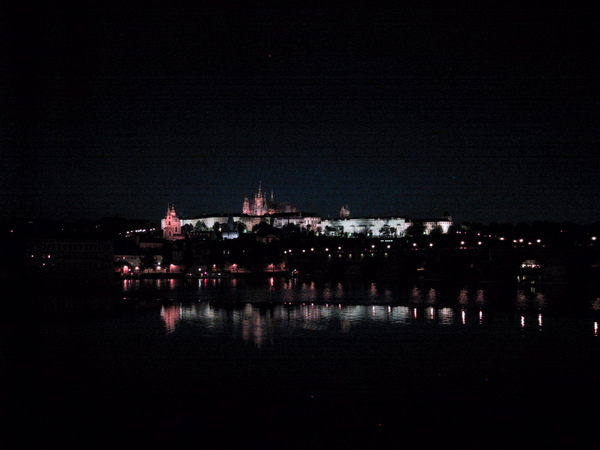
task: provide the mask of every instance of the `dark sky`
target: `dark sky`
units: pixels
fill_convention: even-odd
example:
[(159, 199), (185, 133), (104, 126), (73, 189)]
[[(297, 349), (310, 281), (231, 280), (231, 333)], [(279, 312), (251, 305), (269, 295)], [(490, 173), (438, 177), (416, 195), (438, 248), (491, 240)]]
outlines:
[(448, 210), (457, 221), (512, 222), (542, 220), (590, 223), (600, 220), (599, 57), (595, 42), (600, 28), (597, 13), (568, 5), (534, 9), (499, 6), (476, 9), (431, 8), (417, 6), (376, 7), (312, 8), (305, 3), (282, 2), (275, 9), (250, 1), (247, 8), (168, 6), (109, 7), (103, 2), (80, 2), (69, 6), (2, 13), (0, 108), (1, 218), (17, 215), (45, 218), (97, 218), (114, 215), (159, 220), (170, 202), (180, 214), (190, 217), (212, 212), (241, 212), (243, 197), (257, 189), (259, 181), (281, 201), (292, 201), (299, 209), (334, 216), (347, 203), (353, 215), (402, 215), (415, 218), (437, 216)]

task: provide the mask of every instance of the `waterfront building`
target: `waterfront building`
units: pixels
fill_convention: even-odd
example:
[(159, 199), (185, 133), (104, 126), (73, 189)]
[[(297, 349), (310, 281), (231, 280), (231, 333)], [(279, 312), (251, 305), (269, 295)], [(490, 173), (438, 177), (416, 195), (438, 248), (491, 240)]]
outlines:
[(138, 272), (141, 270), (151, 270), (162, 269), (163, 256), (159, 254), (151, 254), (150, 258), (153, 262), (152, 267), (147, 267), (146, 264), (148, 260), (148, 256), (141, 253), (137, 254), (114, 254), (115, 270), (123, 273), (134, 272)]
[(56, 278), (103, 278), (112, 276), (114, 271), (114, 249), (112, 241), (81, 239), (49, 239), (31, 239), (26, 241), (26, 271), (31, 274)]

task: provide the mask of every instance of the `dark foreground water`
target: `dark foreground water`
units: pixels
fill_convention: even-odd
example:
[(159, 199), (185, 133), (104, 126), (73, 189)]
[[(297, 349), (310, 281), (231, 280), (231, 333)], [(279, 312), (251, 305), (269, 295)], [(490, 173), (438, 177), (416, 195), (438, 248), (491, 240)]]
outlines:
[(16, 436), (15, 448), (127, 448), (431, 448), (460, 445), (471, 448), (503, 445), (538, 448), (566, 439), (570, 448), (599, 447), (600, 347), (597, 316), (588, 299), (570, 298), (568, 290), (555, 297), (530, 290), (389, 287), (375, 284), (309, 283), (269, 279), (251, 283), (243, 280), (125, 281), (118, 297), (90, 291), (67, 295), (5, 296), (2, 333), (3, 437)]

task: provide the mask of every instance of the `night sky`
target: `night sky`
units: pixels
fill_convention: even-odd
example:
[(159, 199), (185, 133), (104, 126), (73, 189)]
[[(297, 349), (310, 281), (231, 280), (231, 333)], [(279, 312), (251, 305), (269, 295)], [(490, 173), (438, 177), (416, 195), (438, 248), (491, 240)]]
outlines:
[(247, 8), (186, 6), (166, 1), (166, 6), (108, 7), (106, 2), (81, 2), (70, 5), (8, 11), (1, 18), (0, 77), (0, 219), (16, 216), (61, 219), (96, 218), (119, 215), (156, 221), (163, 217), (168, 203), (174, 203), (179, 214), (187, 217), (216, 212), (241, 212), (243, 196), (256, 190), (259, 182), (280, 201), (290, 201), (303, 211), (338, 216), (341, 205), (348, 204), (353, 216), (400, 215), (415, 218), (436, 217), (448, 210), (456, 221), (496, 222), (571, 221), (584, 224), (600, 221), (599, 61), (596, 40), (600, 26), (597, 13), (564, 3), (544, 9), (510, 8), (502, 4), (478, 9), (431, 8), (416, 2), (392, 8), (369, 6), (337, 8), (311, 7), (306, 3), (282, 2), (272, 9), (260, 2), (249, 2)]

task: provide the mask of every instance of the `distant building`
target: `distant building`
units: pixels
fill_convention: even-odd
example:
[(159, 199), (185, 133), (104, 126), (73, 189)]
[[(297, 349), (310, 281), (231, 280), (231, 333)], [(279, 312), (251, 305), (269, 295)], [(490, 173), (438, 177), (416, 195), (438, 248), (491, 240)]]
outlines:
[(448, 212), (445, 212), (443, 218), (436, 218), (414, 219), (412, 221), (413, 224), (421, 224), (424, 228), (424, 234), (428, 234), (435, 229), (439, 229), (443, 233), (447, 233), (449, 229), (453, 223), (452, 218)]
[(163, 238), (167, 240), (174, 240), (181, 239), (185, 236), (182, 235), (181, 228), (182, 224), (180, 219), (177, 217), (175, 209), (173, 205), (169, 205), (167, 211), (165, 218), (161, 220), (161, 228), (163, 231)]
[(221, 227), (221, 234), (223, 239), (237, 239), (239, 236), (239, 227), (235, 223), (232, 216), (229, 216), (226, 224)]
[(330, 235), (353, 237), (360, 235), (364, 235), (370, 237), (400, 237), (404, 236), (406, 229), (412, 224), (403, 217), (383, 217), (379, 218), (371, 217), (359, 217), (355, 218), (343, 217), (331, 219), (322, 220), (319, 225), (324, 233)]
[[(151, 255), (153, 261), (153, 267), (146, 267), (145, 264), (149, 258), (143, 254), (114, 254), (114, 260), (117, 271), (124, 272), (136, 272), (147, 269), (162, 269), (163, 256), (159, 254)], [(126, 266), (127, 270), (123, 270)]]
[(59, 278), (101, 278), (112, 277), (114, 270), (114, 250), (112, 241), (80, 239), (31, 239), (26, 242), (26, 268), (29, 273), (46, 277)]
[(275, 202), (274, 197), (272, 192), (269, 200), (267, 200), (266, 194), (262, 189), (262, 183), (259, 183), (259, 189), (250, 200), (246, 195), (243, 204), (242, 213), (251, 216), (262, 216), (267, 214), (288, 213), (297, 212), (296, 208), (289, 202)]
[(282, 228), (287, 225), (293, 224), (303, 228), (315, 230), (320, 226), (321, 218), (319, 215), (312, 213), (306, 213), (295, 212), (291, 213), (284, 213), (274, 214), (272, 218), (272, 226), (276, 228)]
[(447, 233), (452, 223), (452, 217), (447, 213), (441, 218), (411, 220), (400, 216), (380, 217), (350, 217), (350, 211), (348, 205), (342, 206), (339, 218), (323, 219), (317, 214), (300, 212), (289, 202), (275, 202), (272, 193), (269, 201), (262, 189), (260, 182), (258, 190), (250, 200), (247, 195), (243, 200), (242, 214), (215, 214), (198, 216), (193, 219), (180, 219), (176, 216), (174, 207), (170, 206), (165, 217), (161, 223), (164, 238), (171, 240), (183, 238), (182, 226), (197, 233), (219, 231), (224, 239), (236, 239), (242, 231), (252, 231), (255, 226), (264, 221), (276, 228), (282, 228), (288, 225), (294, 225), (320, 233), (338, 236), (352, 237), (363, 235), (370, 237), (402, 237), (406, 235), (406, 230), (413, 224), (423, 224), (425, 234), (429, 234), (432, 230), (438, 229), (443, 233)]
[[(181, 219), (181, 227), (191, 226), (193, 231), (198, 232), (209, 231), (214, 230), (217, 225), (221, 232), (225, 231), (229, 231), (230, 221), (236, 227), (239, 235), (239, 224), (243, 224), (243, 227), (248, 231), (252, 231), (253, 227), (263, 221), (268, 220), (268, 216), (261, 217), (257, 216), (249, 216), (241, 214), (209, 214), (198, 216), (192, 219)], [(234, 236), (230, 234), (227, 236)], [(232, 237), (227, 237), (231, 239)]]

